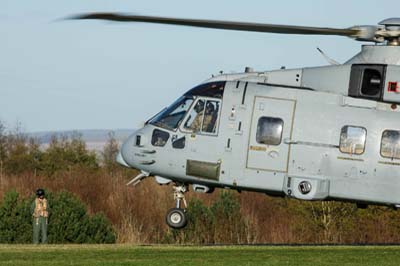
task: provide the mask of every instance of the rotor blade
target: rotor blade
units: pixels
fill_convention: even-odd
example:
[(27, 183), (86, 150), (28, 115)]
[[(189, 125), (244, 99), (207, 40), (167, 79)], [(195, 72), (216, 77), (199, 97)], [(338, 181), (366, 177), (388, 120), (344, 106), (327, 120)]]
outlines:
[(123, 22), (139, 22), (163, 24), (198, 27), (207, 28), (242, 31), (262, 32), (286, 34), (296, 34), (319, 35), (335, 35), (352, 37), (356, 38), (360, 33), (360, 31), (355, 29), (347, 29), (327, 28), (317, 27), (297, 26), (253, 23), (244, 22), (224, 21), (212, 20), (190, 19), (163, 17), (132, 15), (113, 13), (89, 13), (87, 14), (81, 14), (70, 18), (73, 19), (96, 19)]

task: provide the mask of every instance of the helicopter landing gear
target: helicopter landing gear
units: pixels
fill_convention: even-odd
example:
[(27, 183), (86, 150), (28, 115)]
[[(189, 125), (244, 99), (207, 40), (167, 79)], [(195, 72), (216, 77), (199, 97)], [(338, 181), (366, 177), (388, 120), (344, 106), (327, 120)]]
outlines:
[[(184, 193), (188, 191), (188, 187), (187, 186), (182, 184), (183, 185), (177, 185), (173, 186), (174, 199), (176, 202), (176, 206), (168, 211), (166, 217), (166, 222), (171, 228), (176, 229), (180, 229), (184, 228), (187, 224), (187, 217), (186, 212), (187, 204), (184, 195)], [(181, 208), (181, 205), (183, 201), (184, 208)]]

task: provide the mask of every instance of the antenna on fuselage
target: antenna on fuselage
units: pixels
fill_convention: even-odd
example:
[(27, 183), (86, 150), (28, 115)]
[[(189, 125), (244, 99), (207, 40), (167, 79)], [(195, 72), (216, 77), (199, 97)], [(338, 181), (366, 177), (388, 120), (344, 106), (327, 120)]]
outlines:
[(339, 63), (335, 60), (331, 58), (327, 55), (318, 47), (317, 48), (317, 49), (328, 63), (332, 65), (340, 65), (340, 63)]

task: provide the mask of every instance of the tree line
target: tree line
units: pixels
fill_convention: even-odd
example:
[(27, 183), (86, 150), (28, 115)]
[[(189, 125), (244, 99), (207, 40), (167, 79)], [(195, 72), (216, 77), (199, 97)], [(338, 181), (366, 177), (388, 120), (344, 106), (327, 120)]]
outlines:
[[(138, 244), (161, 243), (210, 244), (292, 243), (304, 244), (337, 243), (345, 244), (360, 243), (400, 243), (400, 213), (388, 207), (380, 206), (370, 206), (366, 209), (357, 209), (356, 204), (329, 201), (321, 202), (309, 202), (286, 198), (275, 198), (258, 193), (221, 190), (217, 189), (213, 194), (201, 194), (189, 192), (187, 196), (189, 204), (189, 226), (183, 230), (172, 230), (166, 226), (164, 216), (167, 210), (174, 206), (171, 186), (159, 186), (150, 177), (135, 187), (126, 187), (126, 182), (136, 175), (137, 171), (124, 168), (117, 165), (114, 159), (118, 149), (118, 143), (111, 132), (103, 151), (100, 155), (88, 150), (85, 143), (78, 134), (70, 138), (54, 136), (47, 147), (41, 147), (39, 142), (19, 132), (8, 132), (0, 122), (0, 233), (0, 242), (7, 243), (27, 242), (30, 238), (30, 214), (26, 212), (27, 202), (31, 202), (35, 189), (43, 186), (50, 194), (49, 203), (59, 211), (49, 221), (49, 231), (54, 233), (48, 240), (54, 243), (133, 243)], [(62, 231), (68, 223), (56, 217), (74, 217), (73, 226), (67, 230)]]

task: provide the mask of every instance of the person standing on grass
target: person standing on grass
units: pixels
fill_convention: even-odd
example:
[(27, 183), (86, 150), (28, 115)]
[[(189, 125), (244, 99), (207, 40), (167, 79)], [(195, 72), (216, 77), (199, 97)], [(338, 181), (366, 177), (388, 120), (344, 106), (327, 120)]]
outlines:
[(41, 244), (47, 244), (47, 231), (49, 211), (49, 206), (47, 201), (45, 197), (45, 193), (43, 189), (37, 189), (36, 194), (37, 197), (31, 206), (31, 211), (33, 218), (33, 244), (39, 244), (39, 237), (41, 232)]

